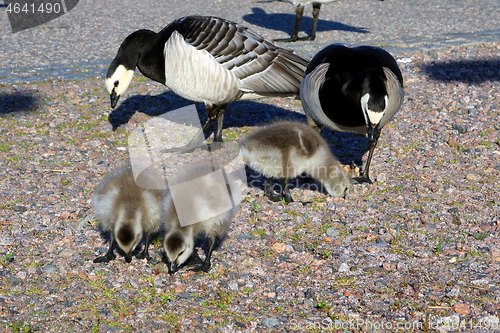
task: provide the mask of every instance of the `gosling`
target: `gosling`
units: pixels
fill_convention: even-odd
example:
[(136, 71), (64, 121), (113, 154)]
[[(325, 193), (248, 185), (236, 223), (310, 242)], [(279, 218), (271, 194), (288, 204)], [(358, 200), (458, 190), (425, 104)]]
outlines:
[[(240, 147), (243, 157), (247, 159), (247, 164), (253, 169), (266, 176), (267, 182), (265, 189), (265, 195), (272, 201), (280, 201), (284, 198), (286, 202), (293, 202), (289, 189), (289, 181), (298, 176), (305, 173), (322, 182), (329, 194), (338, 197), (345, 197), (351, 187), (352, 181), (347, 172), (343, 170), (338, 160), (333, 157), (327, 143), (316, 130), (304, 123), (293, 121), (283, 121), (271, 124), (254, 132), (241, 140)], [(272, 178), (277, 178), (281, 180), (282, 186), (281, 193), (275, 193), (273, 189)]]
[(139, 259), (150, 259), (149, 252), (150, 239), (152, 234), (159, 231), (162, 205), (165, 190), (144, 188), (138, 185), (155, 184), (161, 180), (161, 176), (157, 174), (151, 169), (146, 169), (135, 179), (131, 165), (118, 169), (108, 174), (98, 186), (93, 197), (94, 209), (103, 229), (110, 233), (110, 242), (108, 251), (105, 255), (95, 259), (94, 263), (108, 262), (117, 256), (113, 253), (114, 246), (118, 246), (125, 252), (125, 261), (130, 264), (132, 257), (132, 253), (144, 237), (145, 245), (144, 250), (135, 256)]
[(211, 267), (211, 257), (215, 244), (224, 239), (227, 233), (231, 221), (238, 211), (241, 193), (232, 176), (226, 173), (223, 168), (215, 164), (205, 162), (195, 164), (189, 167), (172, 179), (168, 179), (169, 187), (163, 203), (163, 220), (166, 232), (163, 241), (164, 255), (170, 274), (176, 273), (182, 265), (193, 265), (200, 259), (195, 248), (195, 238), (203, 233), (208, 240), (208, 250), (204, 261), (194, 267), (191, 271), (199, 271), (208, 272)]

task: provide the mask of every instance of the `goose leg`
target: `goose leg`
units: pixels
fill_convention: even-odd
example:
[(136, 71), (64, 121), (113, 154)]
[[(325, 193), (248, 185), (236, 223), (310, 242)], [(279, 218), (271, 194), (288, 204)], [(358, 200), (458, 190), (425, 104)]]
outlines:
[(280, 39), (276, 39), (273, 41), (282, 42), (294, 42), (298, 40), (298, 35), (299, 31), (300, 23), (301, 22), (304, 10), (304, 6), (300, 4), (296, 6), (296, 18), (294, 30), (291, 37), (290, 38)]
[(305, 38), (307, 40), (314, 40), (316, 36), (316, 32), (319, 15), (321, 7), (321, 4), (319, 3), (313, 3), (313, 26), (309, 37)]
[(372, 157), (380, 135), (380, 130), (376, 130), (376, 132), (372, 140), (369, 140), (369, 152), (366, 164), (364, 169), (360, 176), (353, 178), (356, 182), (361, 183), (368, 182), (366, 183), (372, 184), (372, 182), (369, 177), (369, 169), (371, 162)]
[(99, 258), (94, 259), (93, 263), (99, 263), (108, 262), (115, 259), (117, 257), (116, 256), (113, 252), (113, 251), (115, 244), (115, 240), (114, 235), (111, 231), (110, 233), (110, 244), (108, 250), (108, 251), (105, 256), (97, 257)]
[(195, 272), (200, 271), (207, 272), (210, 270), (211, 266), (211, 257), (217, 238), (215, 237), (208, 237), (209, 242), (209, 246), (207, 255), (203, 264), (192, 269), (190, 270)]
[(185, 264), (187, 266), (198, 266), (203, 264), (204, 263), (199, 256), (197, 251), (194, 249), (191, 255), (188, 259)]
[(267, 181), (265, 187), (265, 194), (271, 201), (276, 202), (280, 201), (283, 197), (282, 191), (280, 191), (281, 193), (279, 194), (274, 192), (273, 186), (273, 182), (272, 178), (267, 178)]
[(290, 181), (289, 179), (284, 179), (282, 183), (283, 183), (284, 189), (284, 193), (285, 201), (288, 203), (293, 202), (292, 196), (291, 195), (289, 191)]
[(214, 151), (220, 148), (222, 144), (223, 141), (222, 136), (223, 124), (226, 107), (226, 104), (219, 106), (218, 108), (218, 112), (216, 116), (217, 120), (217, 126), (213, 142), (210, 146), (210, 151)]
[(150, 258), (148, 248), (149, 250), (150, 240), (151, 236), (150, 233), (145, 233), (144, 237), (145, 239), (145, 246), (143, 251), (136, 255), (136, 258), (140, 259), (144, 259), (145, 257), (148, 261), (152, 258)]

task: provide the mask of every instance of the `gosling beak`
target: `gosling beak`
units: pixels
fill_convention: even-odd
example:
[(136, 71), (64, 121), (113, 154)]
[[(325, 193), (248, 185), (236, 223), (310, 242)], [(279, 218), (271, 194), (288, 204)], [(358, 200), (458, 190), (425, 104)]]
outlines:
[(113, 109), (115, 108), (118, 101), (120, 97), (120, 95), (117, 95), (114, 89), (113, 90), (110, 95), (111, 104), (111, 108)]
[(175, 263), (170, 263), (168, 267), (169, 269), (169, 274), (173, 274), (178, 271), (179, 268), (177, 264)]
[(125, 256), (125, 261), (128, 263), (130, 263), (132, 259), (132, 253), (127, 253)]

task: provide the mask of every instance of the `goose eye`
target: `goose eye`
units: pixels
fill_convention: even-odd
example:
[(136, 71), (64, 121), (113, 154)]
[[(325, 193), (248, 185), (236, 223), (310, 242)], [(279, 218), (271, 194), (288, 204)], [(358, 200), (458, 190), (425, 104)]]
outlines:
[(118, 80), (114, 82), (114, 87), (117, 87), (119, 85), (119, 81)]

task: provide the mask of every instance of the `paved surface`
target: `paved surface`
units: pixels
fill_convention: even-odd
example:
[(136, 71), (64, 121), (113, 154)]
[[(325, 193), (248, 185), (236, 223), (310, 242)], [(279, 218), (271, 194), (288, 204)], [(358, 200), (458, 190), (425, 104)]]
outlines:
[[(149, 0), (136, 1), (128, 0), (83, 0), (66, 15), (41, 26), (13, 34), (10, 27), (4, 5), (0, 1), (0, 85), (54, 79), (78, 79), (103, 75), (123, 38), (137, 29), (148, 28), (157, 31), (176, 18), (188, 15), (217, 15), (243, 24), (270, 39), (287, 37), (292, 29), (294, 21), (294, 7), (288, 3), (272, 1), (228, 0), (171, 0), (167, 1)], [(418, 1), (398, 0), (345, 0), (323, 5), (318, 26), (318, 36), (316, 42), (299, 42), (285, 45), (310, 58), (323, 47), (332, 43), (363, 44), (381, 46), (393, 52), (426, 47), (444, 47), (461, 44), (500, 40), (500, 7), (497, 0), (422, 0)], [(312, 24), (311, 9), (308, 5), (301, 27), (302, 35), (308, 34)]]

